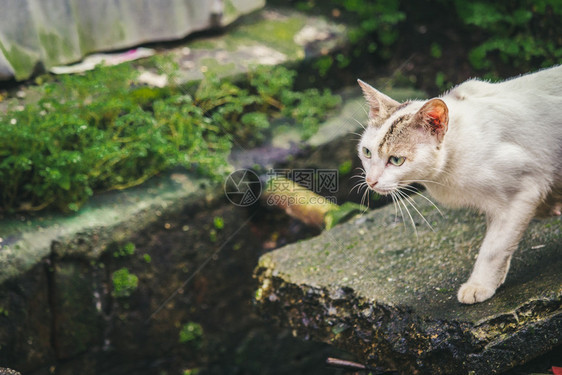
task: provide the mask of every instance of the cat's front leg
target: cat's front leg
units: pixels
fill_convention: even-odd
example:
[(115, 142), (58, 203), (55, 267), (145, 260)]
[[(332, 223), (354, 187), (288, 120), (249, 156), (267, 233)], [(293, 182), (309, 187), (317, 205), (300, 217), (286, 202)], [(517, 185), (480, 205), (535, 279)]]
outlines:
[(457, 296), (460, 303), (471, 304), (484, 301), (492, 297), (496, 290), (505, 280), (509, 268), (512, 255), (516, 249), (523, 234), (534, 214), (536, 206), (533, 199), (525, 199), (513, 200), (507, 209), (488, 216), (488, 228), (470, 278), (460, 288)]

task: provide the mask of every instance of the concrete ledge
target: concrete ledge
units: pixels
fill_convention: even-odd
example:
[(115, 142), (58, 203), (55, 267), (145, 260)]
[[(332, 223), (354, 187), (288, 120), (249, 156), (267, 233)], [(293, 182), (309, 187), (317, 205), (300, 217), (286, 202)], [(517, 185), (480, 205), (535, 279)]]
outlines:
[(0, 284), (12, 277), (23, 274), (52, 253), (58, 256), (72, 256), (87, 260), (97, 259), (104, 251), (109, 244), (126, 240), (131, 234), (158, 220), (162, 213), (170, 214), (182, 208), (189, 202), (196, 202), (204, 198), (212, 199), (212, 191), (218, 189), (207, 180), (191, 176), (184, 172), (175, 172), (161, 178), (155, 179), (140, 187), (120, 192), (96, 196), (77, 213), (72, 215), (57, 214), (43, 215), (35, 219), (9, 220), (0, 220), (0, 232), (1, 236), (0, 249)]
[(389, 206), (363, 216), (323, 233), (319, 237), (285, 247), (263, 256), (256, 271), (260, 286), (256, 296), (258, 306), (264, 313), (293, 328), (295, 336), (328, 342), (351, 352), (367, 364), (396, 369), (403, 373), (436, 374), (468, 373), (473, 374), (499, 373), (541, 354), (562, 343), (562, 292), (560, 247), (562, 236), (559, 218), (533, 222), (528, 229), (513, 260), (506, 282), (491, 300), (472, 306), (460, 305), (456, 299), (456, 290), (469, 275), (485, 229), (485, 219), (471, 212), (443, 210), (443, 217), (426, 201), (417, 196), (413, 201), (436, 231), (431, 231), (421, 218), (415, 218), (418, 237), (396, 216), (395, 207)]

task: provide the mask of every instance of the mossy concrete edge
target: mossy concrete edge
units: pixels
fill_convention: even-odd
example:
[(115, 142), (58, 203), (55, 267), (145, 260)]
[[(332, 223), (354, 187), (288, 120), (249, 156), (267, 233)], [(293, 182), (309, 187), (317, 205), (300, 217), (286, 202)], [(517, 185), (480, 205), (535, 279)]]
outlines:
[(179, 210), (189, 203), (194, 203), (217, 196), (219, 186), (206, 179), (192, 176), (183, 172), (173, 172), (163, 177), (154, 179), (143, 186), (123, 191), (96, 196), (77, 213), (70, 215), (59, 214), (43, 215), (35, 219), (13, 220), (4, 220), (0, 222), (0, 236), (3, 240), (0, 244), (0, 284), (10, 278), (20, 275), (51, 254), (62, 257), (71, 256), (92, 260), (98, 258), (111, 243), (124, 241), (133, 233), (158, 220), (160, 216)]

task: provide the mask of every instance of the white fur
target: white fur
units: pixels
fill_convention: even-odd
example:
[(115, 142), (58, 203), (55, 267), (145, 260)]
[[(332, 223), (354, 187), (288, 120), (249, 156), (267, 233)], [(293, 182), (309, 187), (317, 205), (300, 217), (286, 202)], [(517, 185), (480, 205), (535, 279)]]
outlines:
[(498, 83), (469, 80), (440, 97), (446, 104), (449, 112), (448, 130), (440, 144), (434, 138), (423, 138), (415, 146), (415, 159), (398, 167), (386, 164), (388, 154), (381, 158), (376, 154), (369, 160), (362, 155), (362, 147), (376, 150), (394, 120), (403, 115), (416, 113), (425, 102), (416, 101), (395, 112), (378, 128), (372, 126), (367, 128), (359, 145), (359, 153), (365, 169), (367, 182), (377, 182), (373, 189), (386, 194), (403, 182), (420, 181), (434, 198), (446, 205), (454, 207), (473, 207), (485, 213), (488, 219), (488, 229), (471, 276), (458, 292), (458, 300), (463, 303), (481, 302), (491, 297), (505, 279), (511, 257), (530, 220), (548, 204), (552, 212), (559, 215), (562, 205), (562, 65), (552, 68)]

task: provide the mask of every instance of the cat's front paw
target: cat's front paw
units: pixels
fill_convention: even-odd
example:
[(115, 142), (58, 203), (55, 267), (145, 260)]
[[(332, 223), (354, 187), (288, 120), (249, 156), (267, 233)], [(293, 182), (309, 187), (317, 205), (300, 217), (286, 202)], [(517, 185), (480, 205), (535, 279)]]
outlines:
[(472, 304), (485, 301), (486, 300), (493, 296), (495, 292), (495, 288), (490, 288), (478, 283), (470, 282), (465, 282), (460, 288), (457, 295), (458, 301), (465, 304)]

